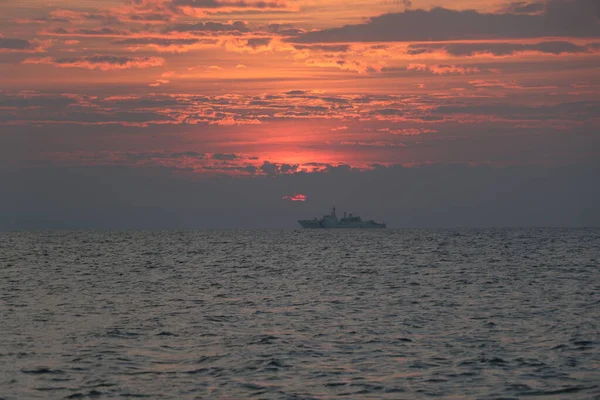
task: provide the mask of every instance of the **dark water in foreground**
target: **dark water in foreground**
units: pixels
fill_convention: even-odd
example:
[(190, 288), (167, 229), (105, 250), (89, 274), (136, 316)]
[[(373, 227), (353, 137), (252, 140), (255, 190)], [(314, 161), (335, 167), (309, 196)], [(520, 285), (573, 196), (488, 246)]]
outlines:
[(0, 399), (57, 399), (145, 397), (155, 399), (328, 399), (339, 398), (364, 399), (474, 398), (487, 399), (600, 399), (600, 230), (518, 229), (510, 230), (402, 231), (273, 231), (34, 233), (0, 234)]

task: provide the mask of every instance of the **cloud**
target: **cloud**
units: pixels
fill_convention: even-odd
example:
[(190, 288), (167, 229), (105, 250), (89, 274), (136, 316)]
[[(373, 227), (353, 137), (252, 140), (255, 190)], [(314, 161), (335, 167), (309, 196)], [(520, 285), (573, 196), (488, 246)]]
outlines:
[(296, 36), (306, 32), (305, 30), (300, 28), (296, 28), (290, 24), (283, 24), (273, 23), (261, 28), (268, 32), (276, 34), (280, 36)]
[(262, 0), (258, 1), (242, 0), (168, 0), (163, 3), (170, 9), (176, 12), (191, 16), (200, 17), (211, 14), (220, 13), (245, 12), (253, 11), (263, 12), (267, 11), (271, 12), (286, 11), (291, 11), (296, 9), (286, 2), (282, 1), (266, 1)]
[(372, 148), (391, 148), (406, 147), (406, 145), (401, 143), (394, 143), (387, 141), (343, 141), (338, 144), (345, 146), (359, 147)]
[(298, 8), (285, 1), (273, 0), (274, 1), (232, 0), (128, 0), (124, 5), (111, 9), (109, 15), (116, 17), (120, 22), (129, 22), (149, 24), (159, 24), (172, 21), (186, 19), (189, 17), (205, 17), (212, 14), (218, 14), (240, 12), (289, 12)]
[(0, 53), (5, 52), (13, 52), (30, 53), (43, 52), (51, 45), (51, 41), (30, 40), (15, 38), (9, 38), (0, 36)]
[(83, 102), (87, 101), (87, 99), (78, 95), (64, 94), (45, 94), (33, 92), (28, 92), (10, 93), (0, 91), (0, 108), (13, 108), (29, 110), (44, 109), (55, 113), (58, 110), (64, 110)]
[(222, 40), (221, 43), (226, 50), (231, 52), (255, 54), (268, 52), (272, 52), (275, 50), (284, 50), (286, 45), (281, 46), (281, 42), (273, 40), (271, 37), (254, 37), (245, 39), (233, 38), (227, 38)]
[(122, 6), (88, 12), (60, 9), (52, 10), (47, 17), (31, 18), (18, 20), (19, 23), (72, 23), (95, 22), (100, 22), (105, 25), (116, 25), (124, 23), (153, 24), (162, 24), (176, 20), (176, 13), (174, 9), (166, 7), (164, 1), (144, 0), (136, 0), (134, 1), (126, 1), (123, 3), (130, 3)]
[(548, 0), (544, 12), (538, 15), (511, 13), (484, 13), (472, 10), (460, 11), (437, 7), (430, 10), (408, 10), (398, 13), (390, 13), (371, 18), (365, 23), (304, 33), (295, 38), (287, 39), (295, 43), (358, 42), (414, 41), (439, 41), (502, 38), (567, 37), (600, 37), (599, 11), (600, 5), (596, 0)]
[(223, 118), (218, 119), (213, 119), (209, 120), (209, 124), (214, 125), (226, 126), (241, 125), (257, 125), (262, 123), (261, 120), (254, 118), (249, 118), (246, 116), (236, 116), (231, 114), (229, 115), (224, 115)]
[(110, 160), (113, 164), (128, 163), (132, 163), (136, 164), (140, 163), (144, 165), (150, 162), (158, 160), (162, 161), (167, 160), (173, 161), (191, 159), (198, 161), (205, 160), (206, 154), (193, 151), (151, 151), (149, 152), (121, 152), (97, 153), (96, 157), (88, 156), (88, 157), (106, 161)]
[(366, 61), (341, 58), (328, 58), (310, 57), (305, 60), (305, 64), (309, 66), (336, 68), (349, 71), (357, 72), (363, 74), (378, 72), (381, 72), (384, 67), (383, 65), (376, 62), (372, 63)]
[(214, 33), (221, 33), (225, 32), (230, 33), (243, 33), (251, 31), (246, 22), (242, 21), (235, 21), (227, 23), (215, 22), (208, 22), (186, 23), (170, 25), (163, 29), (163, 33), (182, 32), (203, 36), (210, 35)]
[[(455, 121), (464, 125), (472, 121), (486, 121), (491, 124), (495, 116), (507, 121), (535, 121), (538, 126), (560, 121), (574, 125), (584, 120), (589, 126), (597, 125), (600, 112), (598, 102), (560, 102), (559, 98), (545, 106), (528, 105), (525, 90), (536, 95), (553, 88), (519, 84), (513, 81), (487, 80), (469, 80), (471, 94), (486, 92), (490, 100), (478, 100), (475, 104), (463, 91), (434, 93), (419, 95), (334, 95), (295, 89), (278, 95), (234, 95), (160, 94), (148, 93), (142, 96), (121, 96), (107, 97), (47, 94), (32, 92), (0, 92), (0, 122), (22, 125), (44, 126), (61, 124), (142, 126), (159, 125), (203, 125), (212, 129), (229, 130), (236, 126), (279, 122), (297, 119), (323, 120), (323, 126), (318, 141), (335, 140), (364, 142), (384, 140), (389, 133), (405, 136), (439, 130)], [(157, 77), (153, 84), (166, 84), (170, 75)], [(513, 97), (506, 96), (513, 92)]]
[(168, 80), (161, 79), (157, 80), (155, 81), (157, 82), (149, 84), (150, 87), (156, 87), (170, 83), (170, 81)]
[(161, 24), (174, 21), (176, 18), (173, 14), (169, 13), (153, 12), (146, 13), (135, 13), (127, 14), (119, 16), (120, 20), (124, 22), (140, 23), (147, 24)]
[(117, 37), (128, 36), (132, 35), (132, 32), (128, 30), (123, 30), (115, 29), (107, 27), (97, 28), (83, 28), (69, 29), (58, 27), (42, 32), (43, 35), (52, 36), (63, 36), (86, 37)]
[(307, 95), (311, 93), (310, 91), (300, 90), (292, 90), (284, 93), (289, 96), (303, 96)]
[(473, 86), (477, 88), (498, 88), (502, 89), (523, 90), (529, 90), (552, 89), (557, 89), (557, 86), (549, 85), (525, 85), (519, 84), (513, 81), (489, 80), (485, 80), (480, 79), (468, 81), (468, 84)]
[(171, 0), (170, 5), (181, 8), (186, 8), (186, 7), (212, 11), (222, 9), (233, 10), (231, 9), (240, 10), (274, 10), (285, 9), (289, 6), (284, 2), (278, 1), (265, 1), (229, 0)]
[(7, 50), (12, 50), (21, 51), (30, 50), (34, 47), (30, 41), (28, 40), (12, 38), (8, 38), (0, 37), (0, 49)]
[(460, 75), (472, 74), (476, 74), (481, 72), (479, 68), (475, 67), (468, 67), (460, 65), (453, 65), (439, 64), (435, 65), (417, 64), (409, 64), (406, 68), (407, 70), (426, 71), (430, 72), (436, 75), (449, 75), (453, 74)]
[(211, 156), (211, 158), (215, 160), (225, 161), (229, 161), (236, 160), (244, 158), (243, 157), (236, 154), (230, 154), (216, 153)]
[(50, 11), (49, 15), (49, 19), (60, 22), (64, 22), (66, 21), (71, 22), (94, 21), (101, 22), (106, 25), (111, 24), (118, 24), (121, 22), (118, 17), (112, 14), (108, 10), (104, 10), (96, 12), (85, 12), (63, 9), (58, 9)]
[(389, 133), (393, 135), (414, 136), (429, 133), (437, 133), (438, 131), (433, 129), (421, 128), (410, 128), (398, 129), (383, 128), (376, 130), (380, 132), (385, 132)]
[(525, 14), (532, 14), (539, 13), (545, 10), (545, 2), (531, 2), (531, 3), (520, 1), (518, 2), (512, 2), (502, 7), (500, 11), (504, 13)]
[(333, 132), (343, 131), (346, 131), (350, 128), (347, 126), (338, 126), (340, 127), (336, 127), (329, 130)]
[(15, 23), (22, 24), (46, 24), (51, 22), (58, 23), (70, 23), (71, 21), (72, 20), (66, 18), (47, 16), (49, 17), (22, 18), (19, 18), (14, 20)]
[(272, 38), (265, 37), (267, 38), (252, 38), (247, 40), (247, 46), (248, 46), (253, 49), (256, 49), (260, 47), (264, 47), (268, 46), (271, 42)]
[(294, 45), (294, 49), (300, 51), (307, 50), (312, 51), (323, 52), (338, 53), (342, 53), (346, 52), (350, 50), (350, 45), (345, 44), (343, 45)]
[(97, 69), (104, 71), (128, 69), (131, 68), (146, 68), (160, 66), (164, 64), (164, 59), (157, 57), (132, 57), (122, 56), (100, 55), (86, 56), (69, 58), (57, 59), (49, 57), (45, 58), (32, 58), (24, 60), (22, 64), (46, 64), (61, 68), (83, 68), (92, 70)]
[(536, 52), (557, 55), (563, 54), (586, 53), (590, 51), (588, 46), (579, 45), (566, 41), (546, 41), (542, 42), (529, 44), (517, 43), (496, 43), (492, 42), (486, 43), (442, 43), (420, 44), (409, 44), (407, 52), (410, 55), (415, 55), (431, 53), (442, 51), (452, 56), (458, 57), (484, 55), (503, 56), (508, 56), (525, 52)]
[(432, 111), (433, 114), (445, 115), (456, 114), (481, 115), (490, 115), (497, 116), (511, 120), (539, 120), (546, 121), (552, 119), (558, 120), (562, 119), (587, 121), (594, 116), (600, 116), (600, 102), (596, 101), (584, 101), (580, 102), (574, 102), (562, 103), (551, 105), (531, 106), (527, 106), (504, 103), (484, 105), (451, 105), (435, 107)]
[(259, 171), (260, 171), (268, 176), (282, 175), (288, 174), (292, 174), (298, 171), (299, 165), (297, 164), (289, 164), (285, 163), (281, 164), (269, 162), (270, 161), (266, 161), (259, 167)]
[[(16, 23), (25, 24), (39, 24), (56, 23), (60, 24), (77, 23), (82, 23), (86, 21), (96, 22), (100, 22), (106, 25), (111, 24), (119, 24), (124, 21), (121, 20), (119, 15), (115, 15), (108, 10), (104, 10), (95, 12), (85, 12), (63, 9), (56, 9), (49, 12), (48, 16), (43, 17), (21, 18), (15, 20)], [(129, 21), (127, 18), (125, 21)]]
[(129, 50), (135, 51), (148, 48), (161, 52), (181, 53), (197, 49), (214, 47), (218, 44), (218, 40), (214, 39), (181, 38), (180, 39), (174, 38), (172, 39), (162, 38), (147, 37), (145, 38), (132, 38), (117, 40), (113, 40), (111, 43), (128, 46)]

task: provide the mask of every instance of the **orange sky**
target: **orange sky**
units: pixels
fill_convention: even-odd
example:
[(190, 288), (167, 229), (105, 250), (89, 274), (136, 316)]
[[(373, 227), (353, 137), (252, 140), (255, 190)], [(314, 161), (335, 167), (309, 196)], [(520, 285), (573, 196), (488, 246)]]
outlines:
[(61, 165), (98, 165), (163, 166), (192, 173), (248, 175), (261, 174), (266, 163), (279, 165), (278, 173), (321, 170), (326, 165), (347, 164), (361, 169), (374, 165), (450, 163), (513, 165), (518, 164), (562, 164), (597, 159), (599, 154), (594, 145), (600, 122), (600, 12), (594, 0), (503, 1), (357, 0), (302, 1), (148, 0), (54, 0), (0, 1), (0, 120), (6, 140), (4, 163), (18, 165), (45, 162)]

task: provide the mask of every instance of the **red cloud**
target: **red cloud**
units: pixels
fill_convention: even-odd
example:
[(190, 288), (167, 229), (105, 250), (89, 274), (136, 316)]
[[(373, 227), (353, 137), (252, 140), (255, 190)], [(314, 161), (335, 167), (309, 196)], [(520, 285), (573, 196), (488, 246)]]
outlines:
[(261, 0), (257, 1), (241, 0), (128, 0), (129, 4), (114, 10), (121, 15), (121, 19), (126, 18), (134, 22), (148, 22), (157, 23), (166, 22), (184, 16), (204, 17), (211, 14), (239, 12), (291, 11), (299, 9), (284, 1), (265, 1)]
[(289, 200), (293, 202), (304, 202), (307, 200), (307, 196), (303, 194), (299, 194), (299, 193), (292, 196), (285, 196), (281, 198), (284, 200)]
[(159, 57), (129, 57), (102, 55), (96, 55), (94, 56), (89, 56), (60, 59), (55, 59), (50, 57), (42, 58), (32, 58), (24, 60), (22, 64), (47, 64), (62, 68), (72, 68), (99, 69), (103, 71), (116, 70), (134, 68), (146, 68), (164, 65), (164, 59)]
[(204, 16), (208, 14), (233, 12), (240, 11), (287, 11), (295, 9), (285, 2), (275, 1), (253, 1), (237, 0), (233, 1), (215, 0), (171, 0), (163, 4), (172, 9), (176, 9), (187, 15), (196, 16)]
[(436, 75), (456, 74), (460, 75), (480, 73), (480, 69), (476, 67), (467, 67), (460, 65), (452, 65), (440, 64), (436, 65), (416, 64), (411, 63), (405, 68), (408, 70), (424, 71), (428, 71)]

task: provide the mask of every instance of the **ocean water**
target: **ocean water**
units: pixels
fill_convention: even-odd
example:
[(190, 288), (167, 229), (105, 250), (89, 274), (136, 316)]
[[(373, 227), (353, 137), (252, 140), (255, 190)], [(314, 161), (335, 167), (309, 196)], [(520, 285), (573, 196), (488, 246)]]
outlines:
[(0, 234), (0, 399), (27, 399), (145, 398), (156, 399), (415, 399), (435, 398), (468, 399), (600, 399), (600, 229), (502, 229), (494, 230), (268, 231), (128, 232), (56, 232)]

